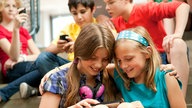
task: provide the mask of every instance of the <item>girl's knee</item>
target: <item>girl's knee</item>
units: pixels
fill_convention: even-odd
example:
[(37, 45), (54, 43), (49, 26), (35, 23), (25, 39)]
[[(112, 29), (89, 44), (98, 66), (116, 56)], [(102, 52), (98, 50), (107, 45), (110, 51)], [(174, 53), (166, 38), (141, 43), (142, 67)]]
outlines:
[(187, 45), (184, 40), (180, 39), (175, 39), (172, 47), (170, 51), (173, 53), (177, 53), (182, 54), (182, 53), (187, 54)]

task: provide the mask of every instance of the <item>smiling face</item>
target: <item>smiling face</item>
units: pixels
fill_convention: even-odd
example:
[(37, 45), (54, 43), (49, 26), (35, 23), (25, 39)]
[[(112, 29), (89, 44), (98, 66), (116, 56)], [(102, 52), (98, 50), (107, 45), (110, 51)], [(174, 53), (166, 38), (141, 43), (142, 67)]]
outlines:
[(84, 60), (80, 58), (79, 59), (78, 65), (77, 67), (80, 72), (85, 74), (86, 76), (90, 77), (95, 76), (107, 66), (109, 62), (109, 54), (106, 48), (102, 47), (100, 48), (98, 48), (88, 60)]
[(3, 7), (1, 7), (1, 9), (2, 19), (5, 20), (5, 19), (9, 21), (13, 20), (14, 19), (16, 14), (17, 14), (17, 8), (16, 1), (14, 0), (5, 0), (5, 4), (4, 2)]
[(118, 44), (115, 49), (115, 53), (117, 61), (119, 66), (123, 71), (124, 72), (126, 73), (129, 78), (135, 78), (133, 79), (137, 82), (143, 82), (144, 78), (145, 72), (143, 72), (144, 68), (145, 68), (146, 60), (147, 59), (144, 53), (142, 53), (140, 49), (136, 46), (138, 46), (138, 43), (132, 40), (126, 40), (128, 39), (124, 40), (118, 43)]
[(72, 6), (70, 11), (76, 23), (81, 27), (83, 27), (85, 25), (93, 22), (93, 14), (94, 10), (91, 11), (91, 8), (87, 7), (85, 7), (81, 4), (79, 4), (78, 3), (77, 8), (73, 7)]

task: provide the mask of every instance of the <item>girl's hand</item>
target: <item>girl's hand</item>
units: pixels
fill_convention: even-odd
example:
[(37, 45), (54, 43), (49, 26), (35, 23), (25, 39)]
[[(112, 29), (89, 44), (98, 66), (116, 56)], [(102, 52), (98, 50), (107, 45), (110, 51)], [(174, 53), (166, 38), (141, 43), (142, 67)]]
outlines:
[[(91, 105), (91, 104), (95, 104), (100, 103), (96, 100), (92, 99), (86, 99), (82, 100), (74, 105), (67, 108), (93, 108)], [(93, 107), (96, 108), (96, 106)], [(100, 106), (100, 108), (101, 108), (101, 107)], [(103, 108), (103, 107), (102, 106), (102, 108)], [(105, 108), (105, 107), (104, 106), (104, 108)]]
[(10, 59), (9, 59), (5, 62), (4, 67), (4, 69), (8, 70), (9, 69), (13, 69), (13, 66), (18, 62), (15, 62)]
[(144, 108), (144, 107), (140, 101), (134, 101), (130, 103), (136, 108)]
[(174, 76), (177, 78), (179, 78), (179, 75), (178, 75), (176, 70), (174, 66), (171, 64), (165, 64), (167, 65), (163, 64), (160, 66), (160, 70), (162, 70), (166, 72), (169, 72), (169, 75)]
[(48, 72), (48, 74), (47, 72), (41, 80), (39, 87), (39, 91), (41, 95), (45, 92), (44, 91), (43, 87), (44, 83), (48, 80), (49, 76), (53, 73), (52, 72)]
[(138, 108), (133, 105), (133, 104), (126, 102), (122, 102), (124, 103), (119, 104), (117, 108)]
[(25, 13), (20, 13), (20, 14), (18, 13), (24, 9), (25, 8), (22, 8), (18, 9), (18, 11), (15, 17), (15, 21), (14, 19), (15, 25), (14, 26), (15, 28), (19, 28), (22, 24), (23, 23), (28, 19), (28, 15)]
[(129, 102), (124, 102), (120, 104), (117, 108), (144, 108), (144, 107), (140, 101), (133, 101), (135, 102), (127, 103)]

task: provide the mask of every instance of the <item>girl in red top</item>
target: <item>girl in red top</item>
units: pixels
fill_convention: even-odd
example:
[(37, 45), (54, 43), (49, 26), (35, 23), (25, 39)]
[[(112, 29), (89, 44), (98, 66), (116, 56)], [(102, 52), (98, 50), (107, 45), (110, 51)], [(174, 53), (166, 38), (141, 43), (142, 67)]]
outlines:
[[(7, 74), (7, 72), (14, 70), (14, 66), (18, 63), (26, 61), (34, 61), (37, 57), (39, 55), (40, 51), (36, 46), (33, 40), (26, 29), (22, 27), (21, 26), (22, 23), (26, 21), (28, 16), (27, 15), (26, 13), (19, 14), (19, 11), (22, 9), (18, 10), (17, 7), (18, 9), (21, 5), (21, 3), (17, 0), (1, 0), (0, 11), (1, 15), (0, 22), (0, 60), (2, 65), (2, 69), (3, 75), (8, 77)], [(31, 53), (29, 54), (28, 55), (28, 50)]]
[[(36, 71), (34, 73), (35, 67), (33, 64), (33, 60), (34, 62), (40, 53), (40, 51), (35, 44), (33, 40), (26, 29), (20, 26), (27, 20), (28, 15), (25, 13), (19, 13), (22, 9), (20, 0), (1, 0), (0, 3), (0, 62), (2, 66), (1, 70), (3, 74), (7, 81), (11, 82), (10, 84), (5, 87), (1, 89), (0, 90), (0, 102), (3, 101), (7, 101), (13, 94), (19, 90), (19, 86), (20, 82), (29, 81), (27, 82), (36, 83), (32, 81), (35, 80), (29, 76), (34, 76), (38, 74)], [(28, 77), (23, 77), (28, 74), (29, 73)]]

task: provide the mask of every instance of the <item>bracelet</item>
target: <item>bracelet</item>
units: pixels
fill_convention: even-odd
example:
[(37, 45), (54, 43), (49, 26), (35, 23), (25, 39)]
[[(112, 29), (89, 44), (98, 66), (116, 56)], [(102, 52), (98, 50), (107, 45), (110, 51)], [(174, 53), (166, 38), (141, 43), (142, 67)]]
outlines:
[(27, 61), (27, 58), (25, 54), (23, 54), (19, 56), (23, 58), (23, 62)]
[(27, 59), (26, 55), (23, 55), (24, 61), (27, 61)]

